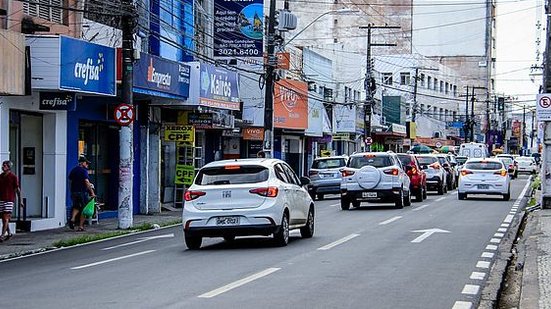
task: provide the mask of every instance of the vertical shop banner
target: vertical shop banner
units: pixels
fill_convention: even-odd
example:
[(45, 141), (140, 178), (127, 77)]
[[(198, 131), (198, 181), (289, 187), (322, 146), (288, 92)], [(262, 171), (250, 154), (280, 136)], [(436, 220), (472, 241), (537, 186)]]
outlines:
[(239, 85), (238, 73), (211, 65), (202, 63), (200, 71), (200, 84), (199, 105), (216, 108), (234, 110), (240, 110)]
[(274, 127), (281, 128), (305, 130), (308, 128), (308, 86), (305, 82), (293, 80), (281, 80), (276, 83), (274, 91)]
[(105, 46), (63, 36), (60, 39), (60, 81), (59, 89), (69, 90), (86, 93), (110, 95), (115, 97), (116, 93), (116, 64), (115, 49)]
[(264, 25), (263, 0), (214, 0), (214, 57), (262, 57), (263, 53), (263, 33)]
[(520, 139), (521, 135), (521, 122), (517, 120), (516, 120), (512, 122), (512, 136), (516, 137)]
[(305, 135), (310, 136), (319, 137), (323, 137), (323, 115), (322, 111), (324, 108), (323, 103), (319, 99), (313, 98), (308, 98), (308, 126), (306, 132), (305, 130)]

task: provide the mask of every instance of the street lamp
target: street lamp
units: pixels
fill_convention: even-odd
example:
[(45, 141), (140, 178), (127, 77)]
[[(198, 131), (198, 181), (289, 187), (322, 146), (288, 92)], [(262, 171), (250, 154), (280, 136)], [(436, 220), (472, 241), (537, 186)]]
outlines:
[(308, 28), (320, 19), (325, 16), (329, 14), (335, 14), (340, 15), (361, 12), (358, 10), (356, 10), (348, 8), (340, 8), (342, 9), (333, 10), (325, 12), (318, 16), (292, 37), (288, 40), (280, 47), (283, 48), (287, 45), (302, 33)]

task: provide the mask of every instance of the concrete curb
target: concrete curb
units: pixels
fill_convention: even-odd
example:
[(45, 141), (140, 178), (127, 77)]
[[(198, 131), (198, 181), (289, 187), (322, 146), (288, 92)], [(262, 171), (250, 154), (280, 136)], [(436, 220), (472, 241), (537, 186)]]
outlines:
[(539, 292), (538, 263), (537, 264), (538, 253), (537, 234), (542, 233), (539, 229), (539, 215), (529, 214), (529, 216), (533, 216), (528, 221), (524, 236), (525, 246), (525, 255), (520, 295), (519, 308), (538, 308), (540, 295)]
[(22, 251), (8, 254), (4, 255), (0, 255), (0, 263), (6, 262), (26, 257), (45, 254), (58, 251), (81, 246), (85, 246), (99, 243), (107, 241), (131, 236), (138, 235), (171, 228), (181, 225), (180, 223), (161, 227), (157, 229), (152, 229), (141, 231), (130, 232), (126, 234), (115, 236), (93, 241), (74, 245), (65, 247), (47, 247), (36, 249)]
[[(518, 237), (519, 230), (522, 223), (525, 219), (527, 214), (524, 210), (521, 216), (516, 216), (509, 230), (498, 247), (496, 259), (494, 261), (487, 280), (481, 294), (480, 301), (477, 308), (491, 309), (496, 308), (500, 293), (503, 289), (504, 281), (507, 270), (511, 263), (513, 256), (512, 251), (515, 241)], [(519, 207), (519, 209), (525, 209), (533, 190), (531, 185), (521, 200)], [(530, 178), (530, 182), (531, 184), (534, 178)]]

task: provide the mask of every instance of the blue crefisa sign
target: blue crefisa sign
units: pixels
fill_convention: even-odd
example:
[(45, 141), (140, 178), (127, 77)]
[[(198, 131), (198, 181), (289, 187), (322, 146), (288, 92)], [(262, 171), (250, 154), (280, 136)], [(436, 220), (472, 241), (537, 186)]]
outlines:
[(116, 64), (115, 49), (109, 47), (67, 37), (60, 37), (60, 89), (86, 93), (110, 95), (115, 97), (116, 93)]
[(185, 64), (168, 60), (142, 53), (139, 61), (134, 66), (134, 91), (140, 93), (178, 99), (185, 99), (189, 97), (190, 75), (190, 66)]

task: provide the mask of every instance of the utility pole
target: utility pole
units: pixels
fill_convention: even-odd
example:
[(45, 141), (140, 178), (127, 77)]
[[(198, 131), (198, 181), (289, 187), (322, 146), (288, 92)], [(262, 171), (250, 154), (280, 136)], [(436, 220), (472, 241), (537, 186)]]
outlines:
[(265, 131), (264, 135), (263, 150), (267, 158), (273, 158), (273, 144), (274, 140), (273, 129), (273, 104), (274, 82), (275, 67), (277, 63), (277, 59), (275, 53), (275, 36), (276, 0), (270, 0), (268, 23), (267, 44), (267, 55), (268, 61), (266, 71), (265, 99), (264, 120), (264, 125)]
[[(372, 81), (371, 49), (371, 47), (376, 46), (395, 46), (398, 44), (392, 43), (372, 43), (371, 40), (372, 29), (401, 29), (401, 26), (375, 26), (371, 24), (365, 26), (360, 26), (359, 29), (367, 29), (367, 46), (366, 55), (366, 75), (365, 80), (364, 87), (366, 91), (366, 101), (364, 107), (364, 142), (371, 138), (371, 117), (373, 104)], [(370, 145), (366, 145), (366, 151), (370, 151)]]
[[(120, 154), (119, 169), (118, 208), (118, 229), (130, 229), (133, 225), (133, 125), (131, 122), (129, 125), (120, 127), (119, 135), (120, 143), (119, 156)], [(133, 79), (134, 45), (133, 36), (137, 21), (136, 23), (135, 9), (132, 0), (122, 0), (124, 14), (121, 18), (122, 26), (122, 85), (121, 98), (123, 103), (133, 106)]]
[(531, 137), (530, 142), (530, 146), (531, 150), (533, 148), (533, 144), (535, 136), (535, 110), (532, 110), (531, 131), (530, 137)]
[(522, 145), (521, 151), (521, 155), (525, 155), (527, 143), (526, 140), (526, 123), (525, 125), (526, 117), (526, 106), (523, 106), (523, 111), (522, 130), (522, 134), (521, 141), (522, 141), (521, 145)]
[[(542, 152), (541, 171), (540, 173), (542, 182), (541, 187), (542, 191), (540, 205), (546, 209), (551, 208), (551, 183), (548, 174), (549, 166), (549, 162), (551, 159), (548, 154), (551, 149), (551, 134), (550, 129), (551, 125), (551, 121), (543, 121), (543, 129), (544, 133), (542, 142), (543, 146)], [(546, 45), (544, 54), (543, 87), (543, 93), (551, 93), (551, 16), (551, 0), (547, 0), (545, 7), (547, 20), (546, 33)]]
[(469, 98), (469, 86), (466, 86), (466, 92), (465, 111), (465, 115), (464, 134), (465, 135), (464, 138), (466, 144), (468, 141), (469, 131), (470, 127), (469, 112), (468, 108)]
[(475, 123), (474, 116), (474, 104), (476, 99), (475, 96), (475, 88), (473, 85), (472, 89), (471, 102), (471, 110), (470, 129), (470, 138), (471, 142), (474, 142), (474, 127)]

